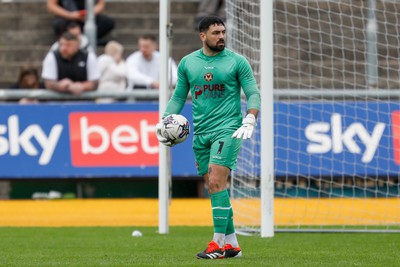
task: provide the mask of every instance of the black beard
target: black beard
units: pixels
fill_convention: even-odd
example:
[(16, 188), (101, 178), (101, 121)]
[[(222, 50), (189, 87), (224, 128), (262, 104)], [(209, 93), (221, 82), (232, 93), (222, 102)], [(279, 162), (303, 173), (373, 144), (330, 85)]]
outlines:
[(225, 42), (222, 44), (214, 46), (209, 45), (209, 44), (210, 43), (206, 42), (207, 47), (211, 50), (215, 52), (220, 52), (224, 50), (225, 46)]

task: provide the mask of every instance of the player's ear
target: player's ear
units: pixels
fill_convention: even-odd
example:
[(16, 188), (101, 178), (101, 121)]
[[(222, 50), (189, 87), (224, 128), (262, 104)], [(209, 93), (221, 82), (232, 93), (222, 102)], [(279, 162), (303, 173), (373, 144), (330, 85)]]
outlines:
[(206, 36), (205, 32), (200, 32), (199, 34), (201, 41), (205, 41)]

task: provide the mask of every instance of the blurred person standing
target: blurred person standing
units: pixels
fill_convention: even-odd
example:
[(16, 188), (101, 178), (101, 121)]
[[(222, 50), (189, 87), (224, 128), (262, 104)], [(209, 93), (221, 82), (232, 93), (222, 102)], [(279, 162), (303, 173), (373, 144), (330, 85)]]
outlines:
[(79, 48), (80, 45), (78, 37), (70, 33), (66, 32), (59, 38), (59, 49), (48, 53), (43, 62), (42, 77), (44, 81), (46, 89), (54, 90), (60, 92), (66, 92), (74, 94), (80, 94), (85, 91), (92, 91), (97, 89), (100, 72), (97, 65), (96, 55), (92, 51), (87, 52)]
[[(100, 55), (97, 60), (101, 75), (99, 82), (98, 91), (107, 92), (121, 92), (126, 90), (126, 66), (124, 61), (123, 56), (124, 47), (119, 42), (111, 41), (106, 44), (104, 51), (104, 54)], [(99, 103), (113, 102), (113, 99), (109, 98), (98, 99)]]
[[(66, 26), (69, 21), (75, 21), (83, 28), (85, 21), (86, 13), (85, 6), (86, 0), (47, 0), (47, 10), (56, 16), (53, 22), (53, 28), (56, 35), (58, 38), (65, 30)], [(94, 0), (94, 5), (95, 21), (97, 28), (97, 43), (100, 45), (105, 45), (107, 41), (103, 38), (115, 27), (115, 20), (112, 18), (101, 13), (105, 10), (106, 5), (105, 0)]]
[[(142, 35), (138, 40), (138, 46), (139, 50), (135, 52), (128, 56), (126, 60), (128, 84), (128, 89), (136, 88), (159, 89), (160, 69), (160, 54), (157, 50), (157, 46), (156, 37), (153, 35)], [(169, 73), (173, 87), (176, 83), (177, 79), (177, 66), (174, 60), (171, 57), (169, 60)]]
[(226, 19), (226, 5), (225, 0), (200, 0), (199, 3), (197, 12), (194, 21), (194, 29), (197, 30), (199, 22), (205, 17), (210, 16), (217, 16), (221, 18), (225, 23)]

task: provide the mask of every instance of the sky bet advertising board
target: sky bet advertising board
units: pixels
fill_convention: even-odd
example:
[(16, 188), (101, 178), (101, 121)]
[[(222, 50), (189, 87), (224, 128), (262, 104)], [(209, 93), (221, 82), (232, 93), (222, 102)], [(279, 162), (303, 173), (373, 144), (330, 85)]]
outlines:
[[(0, 105), (0, 177), (9, 178), (53, 178), (74, 177), (78, 178), (93, 177), (158, 177), (158, 148), (159, 144), (155, 134), (155, 126), (158, 121), (158, 104), (154, 103), (123, 104), (109, 104), (105, 105), (90, 103), (86, 104), (51, 104), (29, 105)], [(193, 153), (191, 146), (192, 134), (185, 142), (171, 149), (172, 157), (172, 176), (193, 176), (196, 172)], [(190, 107), (185, 107), (182, 113), (191, 121)]]
[(275, 158), (275, 167), (277, 175), (294, 175), (298, 174), (306, 176), (361, 176), (398, 175), (400, 171), (400, 106), (398, 102), (369, 102), (365, 101), (355, 102), (345, 101), (341, 102), (337, 101), (333, 102), (326, 101), (313, 103), (293, 102), (280, 102), (275, 107), (275, 146), (277, 146)]
[[(155, 126), (158, 121), (158, 103), (122, 103), (105, 105), (90, 103), (68, 104), (45, 104), (35, 105), (4, 104), (0, 106), (0, 178), (68, 178), (113, 177), (158, 177), (158, 142), (155, 135)], [(334, 175), (397, 175), (400, 170), (400, 105), (395, 102), (323, 102), (310, 103), (294, 102), (275, 102), (275, 175), (327, 176)], [(184, 143), (172, 147), (172, 176), (177, 177), (196, 177), (195, 161), (191, 145), (193, 132)], [(191, 105), (187, 104), (182, 113), (191, 122)]]

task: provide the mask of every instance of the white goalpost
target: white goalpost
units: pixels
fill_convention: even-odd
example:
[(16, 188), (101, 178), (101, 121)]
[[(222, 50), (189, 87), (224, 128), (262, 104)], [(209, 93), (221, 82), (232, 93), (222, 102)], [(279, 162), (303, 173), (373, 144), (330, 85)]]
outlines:
[[(168, 74), (168, 65), (170, 54), (170, 33), (171, 33), (170, 29), (171, 25), (170, 20), (170, 0), (160, 0), (159, 7), (160, 5), (160, 14), (159, 27), (160, 29), (159, 36), (161, 63), (160, 73), (159, 108), (159, 119), (161, 120), (162, 114), (166, 108), (169, 99), (170, 89), (170, 80)], [(170, 148), (163, 145), (159, 145), (159, 178), (158, 186), (159, 214), (158, 230), (160, 234), (169, 234), (169, 212), (171, 177)]]
[[(227, 0), (227, 21), (228, 47), (247, 57), (251, 64), (261, 91), (262, 107), (256, 134), (250, 141), (244, 141), (238, 163), (238, 169), (232, 174), (230, 191), (234, 208), (236, 227), (244, 232), (259, 232), (263, 237), (272, 236), (274, 231), (367, 232), (400, 232), (400, 81), (399, 54), (400, 2), (391, 0), (350, 1), (346, 0), (277, 0), (273, 1), (253, 0)], [(243, 109), (247, 106), (244, 100)]]
[(260, 171), (260, 186), (261, 190), (260, 194), (261, 202), (261, 227), (260, 231), (261, 237), (272, 237), (274, 233), (274, 150), (268, 148), (274, 148), (274, 100), (273, 91), (274, 87), (273, 78), (273, 11), (273, 1), (260, 1), (260, 14), (266, 14), (260, 17), (260, 29), (264, 29), (260, 33), (260, 72), (263, 74), (260, 78), (261, 98), (262, 106), (259, 119), (261, 132), (260, 143), (260, 162), (261, 166)]

